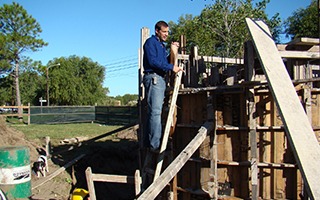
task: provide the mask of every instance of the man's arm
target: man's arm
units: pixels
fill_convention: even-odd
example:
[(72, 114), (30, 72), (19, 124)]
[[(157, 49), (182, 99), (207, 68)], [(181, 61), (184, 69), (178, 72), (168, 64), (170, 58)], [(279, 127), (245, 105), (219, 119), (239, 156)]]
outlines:
[[(186, 72), (184, 70), (176, 65), (174, 65), (173, 68), (173, 72), (177, 73), (177, 72), (181, 71)], [(178, 49), (179, 47), (179, 42), (172, 42), (171, 45), (175, 45)]]

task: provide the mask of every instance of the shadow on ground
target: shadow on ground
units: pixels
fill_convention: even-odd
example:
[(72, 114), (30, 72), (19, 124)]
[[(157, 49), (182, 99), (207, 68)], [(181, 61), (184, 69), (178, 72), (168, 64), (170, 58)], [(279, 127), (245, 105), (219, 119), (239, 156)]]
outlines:
[[(67, 152), (56, 155), (52, 157), (53, 163), (62, 167), (70, 161), (82, 154), (86, 154), (85, 156), (72, 166), (66, 170), (72, 177), (73, 186), (71, 192), (76, 188), (88, 189), (85, 174), (85, 170), (90, 166), (93, 173), (120, 175), (128, 175), (133, 176), (137, 168), (138, 170), (138, 142), (121, 139), (123, 140), (115, 141), (96, 142), (85, 145)], [(94, 182), (96, 195), (97, 199), (113, 200), (117, 199), (121, 200), (134, 199), (135, 197), (134, 184), (107, 183), (103, 182)], [(52, 146), (52, 152), (58, 152), (64, 149), (69, 149), (72, 145)]]

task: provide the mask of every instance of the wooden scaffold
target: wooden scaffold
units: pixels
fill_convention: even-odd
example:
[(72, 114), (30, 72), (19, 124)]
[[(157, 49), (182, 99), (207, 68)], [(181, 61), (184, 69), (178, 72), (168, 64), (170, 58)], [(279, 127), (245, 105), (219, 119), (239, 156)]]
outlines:
[(252, 40), (245, 43), (245, 51), (242, 59), (198, 55), (198, 47), (192, 47), (190, 55), (186, 55), (186, 37), (180, 36), (180, 52), (173, 51), (172, 61), (184, 68), (186, 74), (166, 75), (167, 89), (162, 114), (162, 121), (164, 133), (159, 154), (151, 154), (143, 146), (143, 133), (146, 116), (146, 103), (142, 81), (143, 75), (143, 44), (149, 36), (149, 28), (141, 29), (141, 47), (139, 51), (139, 131), (138, 135), (140, 148), (139, 157), (140, 170), (133, 176), (100, 175), (91, 174), (91, 184), (98, 176), (124, 183), (135, 183), (137, 199), (171, 199), (175, 200), (210, 199), (295, 199), (301, 198), (320, 199), (320, 189), (316, 182), (320, 177), (319, 163), (320, 151), (319, 143), (320, 111), (320, 71), (319, 38), (301, 38), (284, 45), (276, 45), (271, 38), (268, 27), (261, 21), (247, 18), (246, 21)]

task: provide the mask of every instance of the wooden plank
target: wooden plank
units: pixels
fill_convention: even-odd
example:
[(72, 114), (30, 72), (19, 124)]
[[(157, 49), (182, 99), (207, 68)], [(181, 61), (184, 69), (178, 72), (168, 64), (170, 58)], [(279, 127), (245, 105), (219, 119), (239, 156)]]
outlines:
[[(258, 165), (257, 166), (261, 168), (295, 168), (298, 167), (294, 164), (286, 163), (272, 163), (260, 162), (256, 164)], [(239, 162), (233, 161), (226, 161), (220, 160), (216, 163), (219, 165), (234, 166), (246, 166), (251, 167), (251, 161), (243, 161)]]
[(92, 176), (92, 172), (91, 167), (88, 167), (85, 172), (87, 183), (88, 188), (90, 197), (90, 200), (96, 200), (95, 190)]
[(199, 130), (197, 135), (194, 138), (182, 151), (175, 159), (165, 170), (148, 188), (144, 191), (138, 199), (139, 200), (147, 199), (145, 200), (155, 199), (156, 197), (163, 189), (169, 182), (181, 169), (186, 163), (188, 160), (194, 153), (205, 139), (208, 133), (209, 133), (213, 130), (214, 126), (215, 125), (211, 122), (206, 122)]
[(93, 142), (97, 140), (113, 134), (124, 130), (137, 125), (136, 123), (132, 124), (129, 124), (114, 130), (110, 131), (106, 133), (95, 137), (77, 144), (70, 146), (70, 147), (54, 153), (53, 152), (51, 156), (55, 156), (65, 152), (73, 150), (80, 147)]
[[(291, 47), (286, 44), (277, 44), (277, 47), (279, 51), (283, 51), (290, 50), (293, 48)], [(308, 46), (308, 48), (303, 48), (307, 51), (312, 52), (319, 52), (319, 45), (315, 45), (311, 46)], [(302, 47), (304, 47), (303, 45)]]
[(286, 44), (289, 45), (315, 45), (320, 44), (320, 39), (318, 38), (313, 38), (301, 37), (303, 38), (299, 38), (288, 43)]
[[(164, 152), (167, 146), (167, 143), (169, 135), (173, 120), (173, 116), (176, 105), (177, 98), (178, 96), (178, 92), (180, 87), (182, 75), (182, 71), (179, 71), (176, 75), (174, 89), (172, 96), (172, 97), (169, 110), (168, 117), (165, 128), (161, 145), (160, 150), (160, 154), (158, 157), (156, 169), (154, 177), (154, 180), (156, 180), (160, 174), (162, 167), (164, 155)], [(183, 66), (181, 63), (179, 67), (183, 68)], [(172, 45), (173, 48), (176, 45)]]
[(246, 17), (246, 22), (256, 50), (259, 56), (259, 59), (268, 81), (270, 89), (279, 109), (286, 131), (289, 140), (308, 192), (310, 199), (320, 199), (320, 186), (318, 183), (320, 176), (320, 171), (317, 166), (320, 166), (320, 148), (307, 116), (300, 102), (284, 64), (280, 56), (267, 26), (260, 20), (254, 20)]
[(29, 109), (29, 106), (0, 106), (0, 108), (18, 108), (25, 109)]
[(43, 180), (42, 181), (41, 183), (37, 184), (31, 188), (34, 189), (42, 185), (58, 175), (69, 167), (74, 164), (86, 155), (87, 154), (81, 154), (81, 155), (72, 160), (65, 165), (54, 172), (48, 176)]
[[(198, 60), (203, 59), (204, 62), (218, 63), (233, 64), (244, 64), (244, 60), (243, 59), (231, 58), (220, 57), (208, 56), (196, 56), (198, 57), (194, 57)], [(179, 54), (178, 57), (178, 59), (183, 60), (189, 60), (189, 55), (185, 55)]]
[(141, 190), (141, 186), (142, 180), (140, 176), (140, 170), (136, 170), (135, 173), (134, 177), (135, 191), (136, 196), (140, 194)]
[(320, 56), (319, 52), (300, 51), (279, 51), (280, 56), (283, 58), (291, 58), (308, 59), (319, 59), (320, 57)]
[[(258, 198), (258, 170), (257, 147), (257, 141), (256, 122), (255, 115), (256, 111), (256, 107), (254, 93), (254, 89), (250, 87), (247, 91), (247, 108), (249, 119), (248, 118), (249, 128), (250, 147), (251, 153), (250, 159), (251, 165), (251, 182), (252, 198), (253, 200), (257, 200)], [(245, 47), (245, 68), (246, 72), (245, 76), (247, 81), (255, 81), (254, 55), (254, 49), (253, 45), (251, 41), (247, 41)]]
[(93, 181), (100, 182), (104, 182), (121, 183), (134, 183), (134, 176), (118, 175), (101, 174), (92, 174), (92, 177)]
[(251, 159), (250, 157), (251, 163), (251, 178), (252, 194), (252, 198), (253, 200), (257, 200), (258, 198), (258, 161), (259, 163), (257, 152), (257, 141), (256, 122), (255, 116), (256, 112), (256, 106), (254, 98), (254, 89), (249, 89), (248, 92), (248, 97), (249, 125), (250, 129), (249, 134), (250, 139), (251, 155)]

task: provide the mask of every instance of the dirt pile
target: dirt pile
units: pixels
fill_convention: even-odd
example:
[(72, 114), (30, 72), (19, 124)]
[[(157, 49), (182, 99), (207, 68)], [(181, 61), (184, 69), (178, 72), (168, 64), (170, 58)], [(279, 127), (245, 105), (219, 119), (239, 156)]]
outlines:
[[(39, 141), (29, 141), (27, 137), (22, 132), (8, 126), (7, 125), (5, 119), (0, 115), (0, 147), (7, 146), (25, 146), (29, 147), (30, 153), (30, 163), (32, 168), (33, 163), (38, 159), (40, 151), (43, 151), (43, 147), (37, 143)], [(32, 190), (32, 194), (30, 198), (31, 199), (43, 200), (48, 199), (68, 199), (71, 188), (71, 184), (65, 181), (71, 176), (66, 172), (60, 173), (60, 175), (44, 184)], [(32, 188), (45, 180), (45, 177), (38, 177), (33, 173), (31, 173), (31, 186)], [(54, 164), (49, 158), (48, 162), (49, 166), (49, 173), (47, 173), (47, 176), (55, 171), (61, 167)]]
[(1, 138), (0, 142), (0, 146), (25, 146), (29, 147), (30, 151), (30, 160), (31, 162), (37, 160), (37, 159), (39, 155), (36, 149), (37, 149), (38, 145), (33, 143), (27, 139), (27, 137), (21, 132), (17, 130), (7, 126), (5, 119), (1, 116), (0, 117), (0, 138)]

